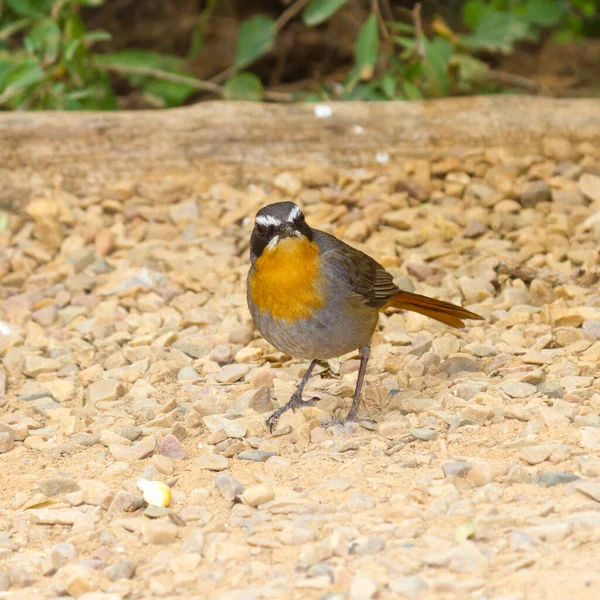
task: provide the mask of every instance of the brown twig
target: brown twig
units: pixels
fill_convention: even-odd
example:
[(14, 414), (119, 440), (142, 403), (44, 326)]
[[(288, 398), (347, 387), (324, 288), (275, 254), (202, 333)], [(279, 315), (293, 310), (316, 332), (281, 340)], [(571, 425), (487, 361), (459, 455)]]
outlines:
[(385, 13), (385, 19), (389, 21), (394, 21), (394, 14), (391, 7), (389, 0), (381, 0), (381, 8), (383, 13)]
[(376, 14), (377, 20), (378, 20), (379, 28), (384, 39), (386, 41), (390, 39), (390, 35), (384, 20), (379, 2), (379, 0), (371, 0), (371, 11)]
[(231, 65), (219, 73), (210, 78), (207, 82), (217, 84), (227, 80), (236, 74), (239, 68), (235, 65)]
[(424, 37), (421, 16), (421, 3), (416, 3), (413, 8), (412, 13), (413, 20), (415, 25), (415, 52), (417, 57), (421, 60), (425, 60), (425, 47), (423, 41)]
[[(218, 84), (213, 82), (200, 80), (193, 77), (171, 73), (148, 67), (96, 64), (98, 68), (125, 75), (139, 75), (146, 76), (165, 81), (186, 85), (199, 91), (211, 93), (222, 97), (223, 92), (222, 87)], [(278, 102), (288, 102), (293, 100), (293, 95), (286, 92), (265, 90), (265, 99)]]
[(494, 82), (507, 86), (515, 87), (527, 90), (531, 92), (537, 92), (541, 91), (542, 86), (534, 80), (518, 75), (502, 71), (489, 69), (486, 76), (488, 80)]
[(218, 84), (207, 81), (200, 80), (193, 77), (171, 73), (150, 67), (127, 65), (112, 65), (96, 63), (97, 68), (126, 75), (137, 75), (146, 76), (165, 81), (186, 85), (197, 90), (222, 95), (222, 88)]
[(298, 0), (290, 5), (278, 18), (275, 23), (275, 33), (279, 33), (291, 20), (295, 18), (310, 1), (311, 0)]

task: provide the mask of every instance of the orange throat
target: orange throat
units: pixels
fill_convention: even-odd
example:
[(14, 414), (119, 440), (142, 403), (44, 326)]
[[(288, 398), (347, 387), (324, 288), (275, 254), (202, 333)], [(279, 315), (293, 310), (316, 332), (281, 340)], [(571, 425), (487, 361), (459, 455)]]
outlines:
[(273, 318), (294, 321), (308, 318), (323, 306), (323, 299), (318, 290), (319, 268), (319, 249), (316, 244), (303, 237), (291, 237), (280, 240), (273, 249), (265, 248), (260, 257), (256, 260), (255, 269), (250, 279), (250, 298), (260, 311), (270, 313)]

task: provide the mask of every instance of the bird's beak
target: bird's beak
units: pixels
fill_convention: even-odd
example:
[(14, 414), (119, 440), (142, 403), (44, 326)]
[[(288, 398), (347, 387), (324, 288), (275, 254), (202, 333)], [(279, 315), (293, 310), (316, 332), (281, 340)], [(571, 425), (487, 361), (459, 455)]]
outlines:
[(295, 236), (294, 229), (291, 225), (288, 224), (284, 224), (279, 231), (279, 234), (280, 238), (284, 238), (291, 237)]

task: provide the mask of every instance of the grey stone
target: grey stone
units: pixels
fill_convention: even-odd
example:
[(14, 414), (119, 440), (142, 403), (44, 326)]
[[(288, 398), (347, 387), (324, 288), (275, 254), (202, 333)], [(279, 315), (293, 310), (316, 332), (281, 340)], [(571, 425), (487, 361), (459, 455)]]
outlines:
[(215, 375), (215, 380), (220, 383), (233, 383), (243, 378), (250, 370), (250, 366), (242, 363), (235, 364), (231, 364), (224, 366), (220, 372)]
[(78, 491), (81, 489), (78, 483), (73, 478), (57, 476), (55, 477), (39, 480), (37, 486), (41, 493), (42, 493), (46, 496), (50, 497), (73, 492)]
[(507, 381), (502, 384), (501, 388), (505, 393), (514, 398), (523, 398), (531, 395), (536, 392), (536, 387), (531, 384), (523, 382), (511, 381)]
[(450, 357), (442, 362), (439, 367), (442, 372), (446, 372), (450, 375), (454, 375), (461, 372), (477, 372), (478, 368), (477, 364), (473, 359), (466, 357)]
[(115, 400), (123, 395), (124, 391), (122, 383), (115, 379), (103, 379), (91, 383), (87, 390), (87, 402), (93, 406), (98, 402), (109, 401)]
[(158, 446), (158, 453), (173, 460), (183, 460), (187, 457), (179, 440), (176, 436), (170, 434), (162, 438)]
[(557, 485), (567, 484), (580, 479), (580, 477), (573, 473), (572, 472), (560, 472), (544, 472), (540, 473), (533, 478), (533, 483), (542, 487), (551, 487)]
[(392, 580), (389, 584), (390, 590), (402, 597), (408, 598), (409, 600), (413, 600), (418, 598), (428, 591), (428, 586), (419, 575), (410, 575), (412, 576), (399, 577)]
[(215, 476), (215, 484), (218, 491), (222, 497), (228, 500), (231, 500), (242, 495), (244, 491), (243, 485), (227, 473), (220, 473)]
[(237, 458), (241, 460), (247, 460), (257, 462), (264, 462), (268, 460), (271, 456), (277, 456), (278, 453), (274, 451), (269, 451), (254, 449), (249, 449), (237, 455)]
[(593, 339), (600, 340), (600, 320), (585, 320), (582, 325), (582, 329), (585, 334), (593, 338)]
[(197, 529), (188, 536), (183, 543), (182, 548), (182, 552), (186, 554), (201, 554), (204, 546), (204, 536), (201, 530)]
[(416, 438), (423, 441), (433, 441), (439, 438), (440, 433), (439, 432), (426, 427), (422, 427), (418, 428), (412, 428), (408, 431)]
[(130, 446), (122, 444), (111, 444), (109, 447), (109, 451), (116, 460), (130, 461), (137, 460), (141, 460), (153, 454), (157, 447), (157, 441), (155, 436), (151, 435)]
[(249, 408), (261, 414), (272, 410), (271, 391), (269, 385), (263, 385), (258, 388), (250, 399), (248, 404)]
[(221, 471), (229, 467), (229, 460), (225, 457), (219, 454), (208, 454), (199, 456), (195, 461), (195, 464), (202, 469), (214, 471)]
[(202, 377), (197, 370), (190, 366), (185, 366), (178, 372), (177, 377), (177, 381), (196, 381), (202, 379)]
[(106, 574), (111, 581), (115, 581), (131, 579), (135, 574), (137, 567), (136, 563), (132, 560), (125, 559), (117, 562), (106, 569)]
[(551, 199), (551, 188), (543, 181), (539, 180), (537, 181), (533, 181), (527, 184), (527, 185), (521, 194), (519, 200), (522, 206), (526, 208), (534, 208), (539, 202), (549, 202)]
[(142, 494), (120, 490), (115, 495), (109, 507), (109, 512), (133, 512), (139, 509), (144, 503)]
[(372, 509), (376, 506), (377, 500), (373, 497), (361, 491), (355, 491), (346, 502), (345, 506), (351, 513), (360, 512)]
[(564, 395), (564, 391), (562, 387), (554, 382), (549, 381), (545, 381), (537, 385), (537, 391), (549, 398), (562, 399)]
[(12, 434), (8, 432), (2, 431), (0, 434), (0, 454), (3, 454), (13, 449), (15, 445)]
[(142, 432), (142, 428), (137, 426), (125, 426), (120, 429), (119, 434), (122, 437), (128, 439), (133, 442), (137, 440), (141, 436)]
[(385, 548), (385, 540), (378, 536), (371, 535), (369, 536), (361, 536), (353, 541), (349, 549), (350, 554), (363, 555), (370, 555), (378, 553)]
[(53, 571), (56, 571), (70, 562), (76, 559), (77, 555), (77, 550), (73, 544), (66, 542), (61, 542), (54, 544), (51, 549), (50, 558)]
[(443, 464), (442, 468), (446, 477), (454, 476), (455, 477), (464, 478), (472, 468), (471, 464), (465, 461), (448, 461)]

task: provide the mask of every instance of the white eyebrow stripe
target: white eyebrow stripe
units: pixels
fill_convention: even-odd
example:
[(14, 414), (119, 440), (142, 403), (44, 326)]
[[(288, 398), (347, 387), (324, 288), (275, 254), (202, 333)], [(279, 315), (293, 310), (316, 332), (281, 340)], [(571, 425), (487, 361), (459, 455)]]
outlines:
[(256, 217), (255, 222), (260, 225), (267, 227), (272, 225), (273, 226), (277, 226), (281, 225), (281, 221), (275, 217), (271, 215), (260, 215)]
[(293, 207), (288, 216), (287, 219), (288, 222), (292, 222), (298, 217), (301, 215), (301, 211), (299, 207), (297, 205)]

